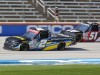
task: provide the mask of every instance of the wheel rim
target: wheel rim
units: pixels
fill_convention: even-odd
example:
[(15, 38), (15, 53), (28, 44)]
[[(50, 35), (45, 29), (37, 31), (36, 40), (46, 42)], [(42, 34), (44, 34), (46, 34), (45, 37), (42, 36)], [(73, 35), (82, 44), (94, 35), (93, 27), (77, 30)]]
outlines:
[(65, 47), (65, 43), (60, 43), (57, 48), (57, 50), (63, 50)]

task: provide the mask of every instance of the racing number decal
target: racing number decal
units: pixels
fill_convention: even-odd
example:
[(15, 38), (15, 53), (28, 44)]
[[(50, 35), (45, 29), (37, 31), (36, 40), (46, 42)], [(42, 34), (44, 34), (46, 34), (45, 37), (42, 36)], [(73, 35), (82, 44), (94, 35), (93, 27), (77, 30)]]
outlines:
[(45, 45), (47, 42), (46, 38), (45, 40), (41, 40), (39, 46), (40, 47), (45, 47)]
[(97, 36), (98, 32), (91, 32), (89, 38), (89, 40), (95, 40)]

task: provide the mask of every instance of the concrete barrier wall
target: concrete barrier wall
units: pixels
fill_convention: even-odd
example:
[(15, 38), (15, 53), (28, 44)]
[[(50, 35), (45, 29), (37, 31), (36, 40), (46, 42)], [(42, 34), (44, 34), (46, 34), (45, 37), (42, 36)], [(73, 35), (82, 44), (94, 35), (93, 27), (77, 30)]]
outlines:
[(60, 33), (61, 30), (69, 29), (73, 29), (74, 28), (78, 25), (80, 25), (80, 23), (78, 22), (72, 22), (74, 23), (70, 22), (0, 22), (0, 36), (13, 36), (22, 35), (26, 32), (28, 32), (26, 31), (32, 27), (41, 27), (49, 30), (53, 33)]
[(60, 65), (73, 64), (100, 64), (100, 59), (98, 58), (94, 58), (88, 59), (90, 58), (84, 59), (86, 58), (81, 59), (80, 57), (80, 59), (76, 58), (77, 59), (70, 58), (72, 59), (40, 59), (26, 60), (0, 60), (0, 65), (30, 65), (28, 64), (33, 65)]

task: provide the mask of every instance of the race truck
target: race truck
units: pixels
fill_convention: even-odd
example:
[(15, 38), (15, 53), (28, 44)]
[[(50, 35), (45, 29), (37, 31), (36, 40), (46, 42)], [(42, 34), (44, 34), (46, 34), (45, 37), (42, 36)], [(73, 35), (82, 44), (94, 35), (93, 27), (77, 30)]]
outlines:
[(4, 49), (18, 50), (20, 51), (33, 50), (37, 50), (35, 51), (40, 50), (62, 50), (66, 47), (68, 46), (75, 45), (76, 43), (74, 36), (75, 35), (70, 35), (58, 34), (54, 34), (52, 33), (48, 30), (41, 28), (30, 28), (24, 35), (20, 36), (10, 36), (6, 38), (4, 45)]
[(98, 41), (96, 42), (100, 41), (100, 25), (97, 23), (82, 23), (75, 28), (76, 29), (68, 30), (62, 30), (61, 33), (65, 35), (74, 34), (76, 35), (76, 41), (78, 42), (82, 41), (80, 42), (94, 42)]

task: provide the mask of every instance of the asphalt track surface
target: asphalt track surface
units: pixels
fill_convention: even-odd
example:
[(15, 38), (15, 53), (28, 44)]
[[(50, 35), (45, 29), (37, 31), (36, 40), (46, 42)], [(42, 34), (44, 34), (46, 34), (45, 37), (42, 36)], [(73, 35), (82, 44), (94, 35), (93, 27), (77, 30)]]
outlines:
[(18, 60), (22, 59), (20, 60), (27, 59), (57, 59), (72, 58), (100, 58), (100, 42), (95, 42), (81, 43), (77, 43), (76, 45), (72, 46), (69, 47), (62, 51), (18, 51), (4, 50), (3, 47), (4, 42), (6, 37), (0, 37), (0, 60)]

